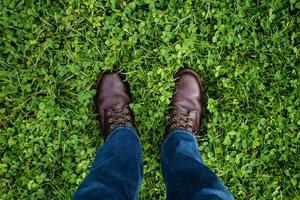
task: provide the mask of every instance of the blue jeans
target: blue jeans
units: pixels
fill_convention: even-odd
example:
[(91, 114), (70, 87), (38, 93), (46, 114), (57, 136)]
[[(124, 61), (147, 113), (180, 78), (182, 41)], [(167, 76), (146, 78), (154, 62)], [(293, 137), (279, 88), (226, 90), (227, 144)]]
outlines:
[[(142, 157), (142, 147), (138, 136), (133, 127), (120, 125), (113, 129), (105, 143), (98, 151), (90, 172), (80, 185), (73, 197), (74, 200), (121, 200), (138, 199), (143, 176)], [(175, 129), (167, 136), (162, 146), (162, 169), (167, 191), (167, 199), (174, 200), (231, 200), (233, 198), (226, 188), (215, 174), (204, 164), (198, 149), (198, 145), (194, 136), (189, 132), (183, 129)]]

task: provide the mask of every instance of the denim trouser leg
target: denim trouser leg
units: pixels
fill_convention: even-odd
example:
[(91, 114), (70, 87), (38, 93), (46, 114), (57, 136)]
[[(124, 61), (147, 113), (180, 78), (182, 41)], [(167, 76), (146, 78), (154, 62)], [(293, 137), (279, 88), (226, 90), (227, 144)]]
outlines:
[(136, 132), (132, 127), (121, 125), (115, 128), (107, 139), (105, 143), (98, 151), (90, 172), (80, 185), (73, 197), (74, 200), (94, 200), (98, 199), (105, 200), (121, 200), (138, 199), (138, 194), (141, 186), (143, 169), (142, 166), (142, 150), (140, 142)]
[(221, 181), (219, 179), (204, 163), (199, 152), (197, 142), (194, 136), (189, 132), (182, 129), (176, 129), (167, 136), (162, 147), (162, 164), (163, 176), (166, 184), (167, 192), (167, 199), (174, 200), (231, 200), (233, 198)]

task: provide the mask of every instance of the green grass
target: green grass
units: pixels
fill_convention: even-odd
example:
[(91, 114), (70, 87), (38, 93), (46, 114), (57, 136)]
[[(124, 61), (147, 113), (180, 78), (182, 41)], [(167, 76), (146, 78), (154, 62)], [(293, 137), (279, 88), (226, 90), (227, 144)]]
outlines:
[(141, 136), (144, 152), (144, 180), (139, 199), (165, 199), (165, 193), (160, 164), (160, 150), (167, 118), (167, 109), (174, 85), (172, 77), (182, 67), (191, 67), (200, 74), (205, 85), (205, 109), (201, 127), (200, 150), (206, 163), (220, 176), (236, 199), (254, 200), (261, 199), (300, 199), (300, 159), (299, 155), (300, 125), (299, 103), (300, 99), (300, 67), (299, 63), (300, 43), (300, 3), (295, 0), (244, 0), (166, 1), (162, 0), (126, 1), (74, 0), (64, 1), (2, 0), (0, 6), (0, 199), (69, 199), (82, 179), (88, 172), (97, 148), (103, 142), (95, 115), (93, 97), (96, 78), (101, 71), (115, 68), (126, 76), (131, 85), (137, 129)]

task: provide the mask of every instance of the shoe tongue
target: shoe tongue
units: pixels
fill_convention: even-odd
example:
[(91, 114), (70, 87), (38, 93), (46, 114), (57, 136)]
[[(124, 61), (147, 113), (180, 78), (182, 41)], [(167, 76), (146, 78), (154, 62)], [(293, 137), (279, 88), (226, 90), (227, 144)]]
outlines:
[(120, 111), (125, 110), (123, 109), (127, 106), (123, 104), (115, 104), (111, 107), (113, 111)]
[(195, 110), (180, 109), (179, 110), (177, 106), (176, 110), (177, 109), (179, 113), (190, 116), (190, 117), (195, 118), (198, 112)]
[(197, 111), (190, 111), (188, 114), (190, 117), (195, 118), (197, 114)]
[(189, 113), (191, 110), (191, 106), (190, 106), (185, 103), (183, 103), (179, 101), (180, 102), (178, 102), (174, 105), (176, 105), (176, 108), (180, 113), (189, 114)]

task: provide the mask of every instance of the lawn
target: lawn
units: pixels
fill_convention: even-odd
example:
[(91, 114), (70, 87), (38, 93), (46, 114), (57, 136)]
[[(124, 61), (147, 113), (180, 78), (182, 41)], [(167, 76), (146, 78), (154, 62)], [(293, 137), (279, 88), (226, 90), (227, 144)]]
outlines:
[(97, 149), (103, 142), (95, 115), (94, 95), (96, 79), (99, 73), (105, 70), (115, 69), (124, 74), (131, 87), (133, 102), (131, 106), (135, 114), (137, 129), (141, 136), (144, 153), (144, 178), (140, 199), (150, 200), (165, 199), (165, 188), (162, 179), (160, 161), (160, 146), (163, 140), (164, 128), (168, 119), (167, 112), (174, 85), (173, 76), (181, 67), (191, 67), (201, 75), (205, 88), (205, 108), (199, 140), (200, 151), (207, 165), (218, 174), (238, 200), (300, 199), (300, 152), (299, 148), (300, 134), (300, 61), (300, 3), (295, 0), (230, 0), (216, 1), (212, 0), (192, 1), (139, 0), (131, 1), (61, 0), (57, 1), (43, 0), (2, 0), (0, 4), (0, 189), (0, 200), (21, 199), (69, 199), (89, 170)]

